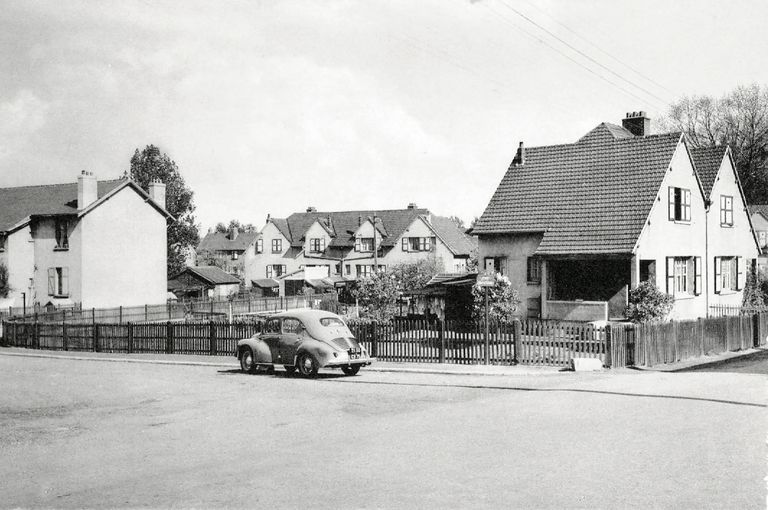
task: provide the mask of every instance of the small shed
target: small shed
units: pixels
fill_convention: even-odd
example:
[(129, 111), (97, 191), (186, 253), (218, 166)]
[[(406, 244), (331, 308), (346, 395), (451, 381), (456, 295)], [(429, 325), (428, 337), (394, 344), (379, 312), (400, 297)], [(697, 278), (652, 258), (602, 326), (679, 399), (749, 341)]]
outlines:
[(263, 279), (258, 279), (250, 281), (252, 285), (251, 292), (254, 294), (263, 297), (275, 297), (279, 295), (279, 282), (272, 278), (265, 278)]
[(470, 320), (473, 304), (472, 288), (477, 278), (477, 273), (439, 273), (432, 278), (424, 288), (403, 294), (408, 300), (408, 315), (422, 317), (430, 319), (451, 320)]
[(168, 290), (180, 298), (218, 298), (227, 297), (239, 291), (241, 281), (236, 277), (214, 266), (190, 266), (180, 273), (168, 280)]

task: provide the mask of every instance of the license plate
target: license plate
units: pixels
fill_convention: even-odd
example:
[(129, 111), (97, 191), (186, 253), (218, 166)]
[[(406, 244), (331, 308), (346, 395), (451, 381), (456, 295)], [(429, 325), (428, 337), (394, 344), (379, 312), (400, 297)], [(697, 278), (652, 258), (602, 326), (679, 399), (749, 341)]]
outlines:
[(358, 359), (360, 358), (360, 354), (358, 353), (350, 353), (349, 358), (352, 359)]

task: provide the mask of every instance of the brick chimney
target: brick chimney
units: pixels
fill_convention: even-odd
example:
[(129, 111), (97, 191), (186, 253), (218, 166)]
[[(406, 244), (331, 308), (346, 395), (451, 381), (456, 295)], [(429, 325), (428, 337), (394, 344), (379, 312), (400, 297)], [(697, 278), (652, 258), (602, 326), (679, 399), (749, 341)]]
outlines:
[(646, 111), (640, 111), (638, 112), (627, 112), (626, 117), (622, 121), (622, 126), (636, 136), (646, 136), (651, 134), (651, 130), (650, 123), (651, 119), (646, 116)]
[(512, 166), (521, 166), (525, 164), (525, 150), (524, 143), (520, 140), (516, 154), (512, 161)]
[(95, 177), (92, 172), (88, 172), (83, 169), (77, 180), (77, 206), (80, 211), (96, 201), (97, 197), (97, 182)]
[(313, 213), (317, 212), (317, 209), (315, 207), (311, 206), (308, 206), (306, 210), (307, 213)]
[(159, 205), (165, 209), (166, 207), (166, 185), (159, 180), (154, 178), (149, 184), (149, 196)]

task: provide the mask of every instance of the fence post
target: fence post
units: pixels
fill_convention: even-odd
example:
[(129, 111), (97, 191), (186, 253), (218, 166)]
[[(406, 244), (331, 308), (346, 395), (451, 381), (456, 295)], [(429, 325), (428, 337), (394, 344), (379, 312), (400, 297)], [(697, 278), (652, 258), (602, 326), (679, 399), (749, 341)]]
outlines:
[(166, 328), (166, 353), (173, 354), (174, 349), (173, 340), (174, 342), (173, 333), (173, 323), (168, 320)]
[(760, 329), (760, 322), (758, 313), (754, 313), (752, 316), (752, 321), (753, 337), (752, 339), (753, 347), (759, 347)]
[(148, 306), (146, 303), (144, 307), (145, 309), (145, 321), (148, 321)]
[(62, 347), (64, 351), (68, 351), (68, 346), (67, 327), (67, 323), (63, 319), (62, 324)]
[(445, 363), (445, 320), (438, 320), (439, 324), (439, 363)]
[(209, 351), (211, 356), (216, 356), (217, 352), (216, 333), (215, 324), (213, 320), (209, 320)]
[(374, 357), (378, 356), (378, 328), (377, 330), (378, 323), (374, 322), (369, 325), (372, 329), (371, 340), (371, 346), (372, 356)]
[(134, 338), (133, 323), (129, 322), (127, 325), (127, 351), (129, 354), (133, 352), (134, 348), (133, 344), (134, 342)]
[(612, 344), (612, 328), (610, 324), (605, 325), (605, 360), (604, 365), (607, 369), (612, 367), (612, 351), (613, 353)]
[(92, 331), (92, 345), (94, 352), (100, 352), (99, 338), (98, 329), (98, 324), (94, 323), (93, 322)]
[(34, 324), (33, 335), (33, 345), (35, 349), (40, 349), (40, 333), (39, 324), (36, 319)]
[(166, 309), (167, 307), (168, 320), (170, 321), (172, 317), (171, 316), (171, 305), (169, 301), (167, 301), (167, 304)]
[(119, 324), (122, 325), (123, 319), (123, 308), (122, 306), (123, 305), (119, 306)]
[(92, 321), (95, 325), (96, 322), (95, 317), (95, 307), (93, 307), (92, 310)]
[(517, 365), (520, 361), (519, 354), (521, 352), (522, 340), (521, 342), (522, 332), (522, 322), (518, 319), (514, 319), (513, 324), (513, 358), (512, 363)]

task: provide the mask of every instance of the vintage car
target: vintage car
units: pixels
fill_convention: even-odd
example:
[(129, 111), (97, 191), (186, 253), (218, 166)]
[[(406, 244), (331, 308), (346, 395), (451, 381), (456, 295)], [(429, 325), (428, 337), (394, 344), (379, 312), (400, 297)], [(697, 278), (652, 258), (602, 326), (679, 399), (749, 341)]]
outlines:
[(308, 309), (282, 312), (269, 317), (264, 325), (263, 332), (238, 341), (236, 354), (243, 372), (254, 373), (260, 368), (272, 369), (276, 365), (283, 365), (288, 373), (293, 374), (297, 369), (303, 376), (314, 377), (320, 368), (340, 368), (347, 375), (355, 375), (363, 365), (369, 365), (374, 361), (363, 346), (358, 343), (345, 323), (339, 316), (329, 312)]

